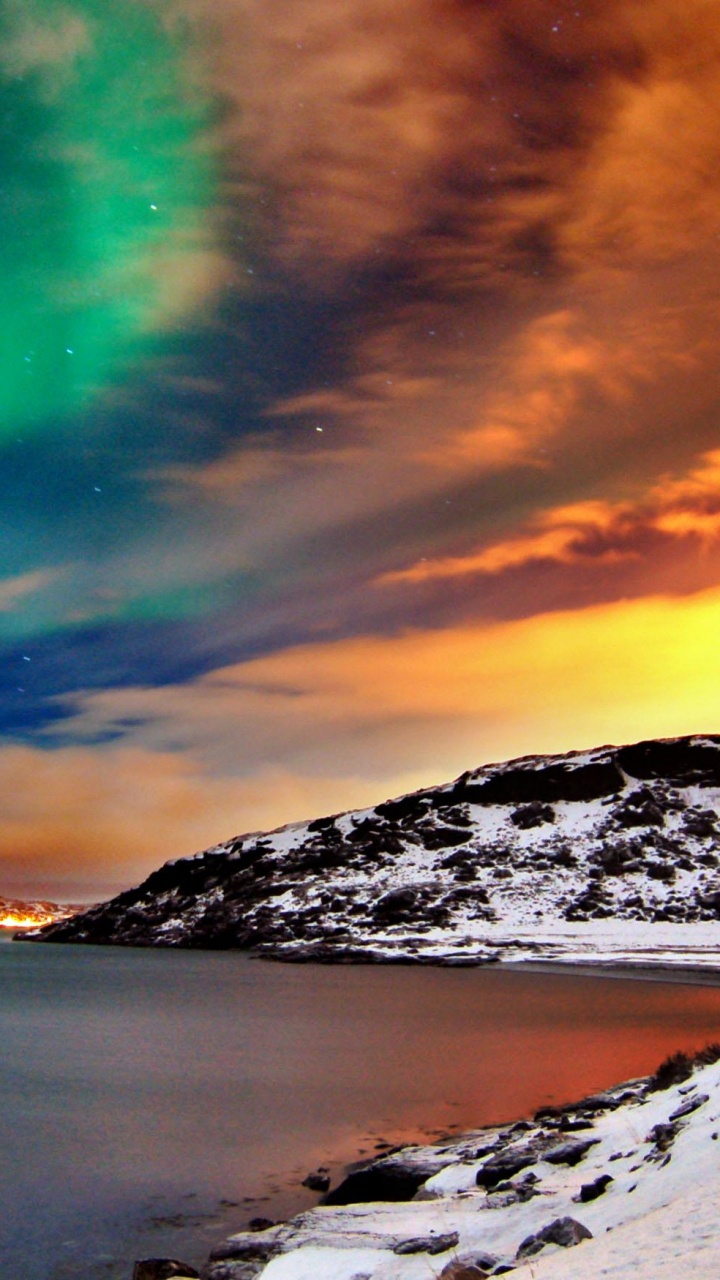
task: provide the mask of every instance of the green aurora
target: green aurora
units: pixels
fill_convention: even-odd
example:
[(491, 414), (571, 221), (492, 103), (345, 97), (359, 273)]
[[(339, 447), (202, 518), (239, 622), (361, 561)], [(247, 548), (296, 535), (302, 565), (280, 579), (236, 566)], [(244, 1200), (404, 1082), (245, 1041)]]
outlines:
[(19, 426), (39, 428), (62, 415), (77, 412), (139, 357), (156, 349), (173, 310), (176, 284), (210, 242), (215, 166), (206, 138), (211, 106), (191, 78), (186, 36), (159, 6), (122, 0), (4, 0), (0, 18), (0, 154), (4, 179), (0, 193), (0, 236), (5, 247), (0, 318), (0, 437), (12, 436)]

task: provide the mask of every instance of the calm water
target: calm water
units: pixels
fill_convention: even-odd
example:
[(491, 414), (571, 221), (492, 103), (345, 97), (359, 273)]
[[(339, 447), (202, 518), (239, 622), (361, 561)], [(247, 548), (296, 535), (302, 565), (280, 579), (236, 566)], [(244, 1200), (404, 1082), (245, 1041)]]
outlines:
[(0, 1275), (3, 1280), (128, 1280), (133, 1257), (169, 1252), (199, 1264), (217, 1240), (255, 1215), (315, 1202), (297, 1184), (317, 1164), (339, 1165), (386, 1137), (389, 1141), (516, 1117), (547, 1101), (566, 1099), (652, 1068), (669, 1051), (720, 1038), (720, 992), (718, 988), (496, 970), (448, 970), (285, 966), (255, 962), (240, 954), (44, 947), (0, 945)]

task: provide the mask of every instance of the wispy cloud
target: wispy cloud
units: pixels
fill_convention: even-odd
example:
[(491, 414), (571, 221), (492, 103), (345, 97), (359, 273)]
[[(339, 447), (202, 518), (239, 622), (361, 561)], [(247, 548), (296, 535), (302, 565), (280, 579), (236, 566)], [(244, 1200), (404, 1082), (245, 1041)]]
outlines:
[(0, 613), (14, 613), (26, 599), (43, 591), (59, 578), (61, 571), (54, 569), (40, 569), (0, 580)]
[[(667, 540), (691, 538), (707, 546), (720, 537), (720, 450), (706, 453), (685, 477), (664, 477), (634, 502), (615, 502), (592, 500), (557, 507), (539, 513), (524, 532), (463, 556), (421, 560), (409, 568), (382, 575), (377, 585), (418, 582), (477, 574), (494, 575), (543, 561), (569, 565), (600, 566), (640, 557), (647, 548), (647, 534), (664, 534)], [(653, 577), (648, 574), (647, 594), (654, 594)], [(652, 548), (657, 555), (657, 539)]]

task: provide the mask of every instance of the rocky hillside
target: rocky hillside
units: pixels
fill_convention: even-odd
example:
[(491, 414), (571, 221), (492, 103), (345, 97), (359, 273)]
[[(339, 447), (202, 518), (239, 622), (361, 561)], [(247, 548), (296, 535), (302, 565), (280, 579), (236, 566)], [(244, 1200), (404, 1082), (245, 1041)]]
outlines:
[(651, 741), (558, 756), (528, 757), (467, 772), (454, 782), (386, 801), (371, 809), (294, 824), (268, 834), (239, 836), (192, 857), (168, 862), (140, 885), (97, 907), (36, 932), (35, 938), (55, 942), (255, 949), (263, 954), (287, 959), (477, 961), (496, 957), (517, 942), (516, 934), (554, 936), (623, 921), (647, 937), (646, 925), (703, 924), (715, 947), (713, 923), (720, 919), (720, 735)]

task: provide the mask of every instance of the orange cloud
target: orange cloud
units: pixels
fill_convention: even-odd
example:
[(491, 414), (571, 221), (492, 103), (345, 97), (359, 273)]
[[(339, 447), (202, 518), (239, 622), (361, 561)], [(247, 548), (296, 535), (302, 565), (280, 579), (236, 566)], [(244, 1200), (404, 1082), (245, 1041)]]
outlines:
[[(591, 500), (558, 506), (536, 516), (526, 532), (461, 556), (420, 560), (409, 568), (384, 574), (376, 581), (376, 585), (384, 586), (479, 574), (493, 575), (540, 561), (549, 561), (569, 565), (575, 564), (598, 565), (639, 558), (643, 535), (649, 532), (661, 533), (671, 539), (695, 538), (706, 544), (720, 536), (720, 450), (707, 452), (687, 475), (678, 479), (665, 477), (634, 502), (616, 502)], [(654, 577), (648, 585), (648, 592), (654, 591)]]
[(567, 564), (586, 562), (590, 559), (595, 563), (614, 563), (634, 553), (599, 543), (598, 535), (605, 539), (612, 529), (616, 531), (630, 509), (597, 501), (588, 501), (558, 508), (540, 515), (534, 523), (538, 531), (495, 544), (478, 553), (435, 560), (420, 561), (409, 569), (388, 573), (377, 580), (377, 586), (406, 582), (416, 582), (475, 574), (496, 574), (534, 562), (546, 560)]
[(501, 390), (492, 398), (484, 411), (482, 424), (458, 436), (457, 447), (465, 458), (487, 464), (494, 461), (506, 465), (521, 461), (542, 461), (537, 448), (566, 429), (590, 387), (613, 399), (624, 398), (629, 390), (628, 367), (638, 370), (639, 353), (616, 342), (611, 344), (592, 333), (581, 316), (567, 308), (532, 321), (514, 341), (503, 362), (505, 366)]

